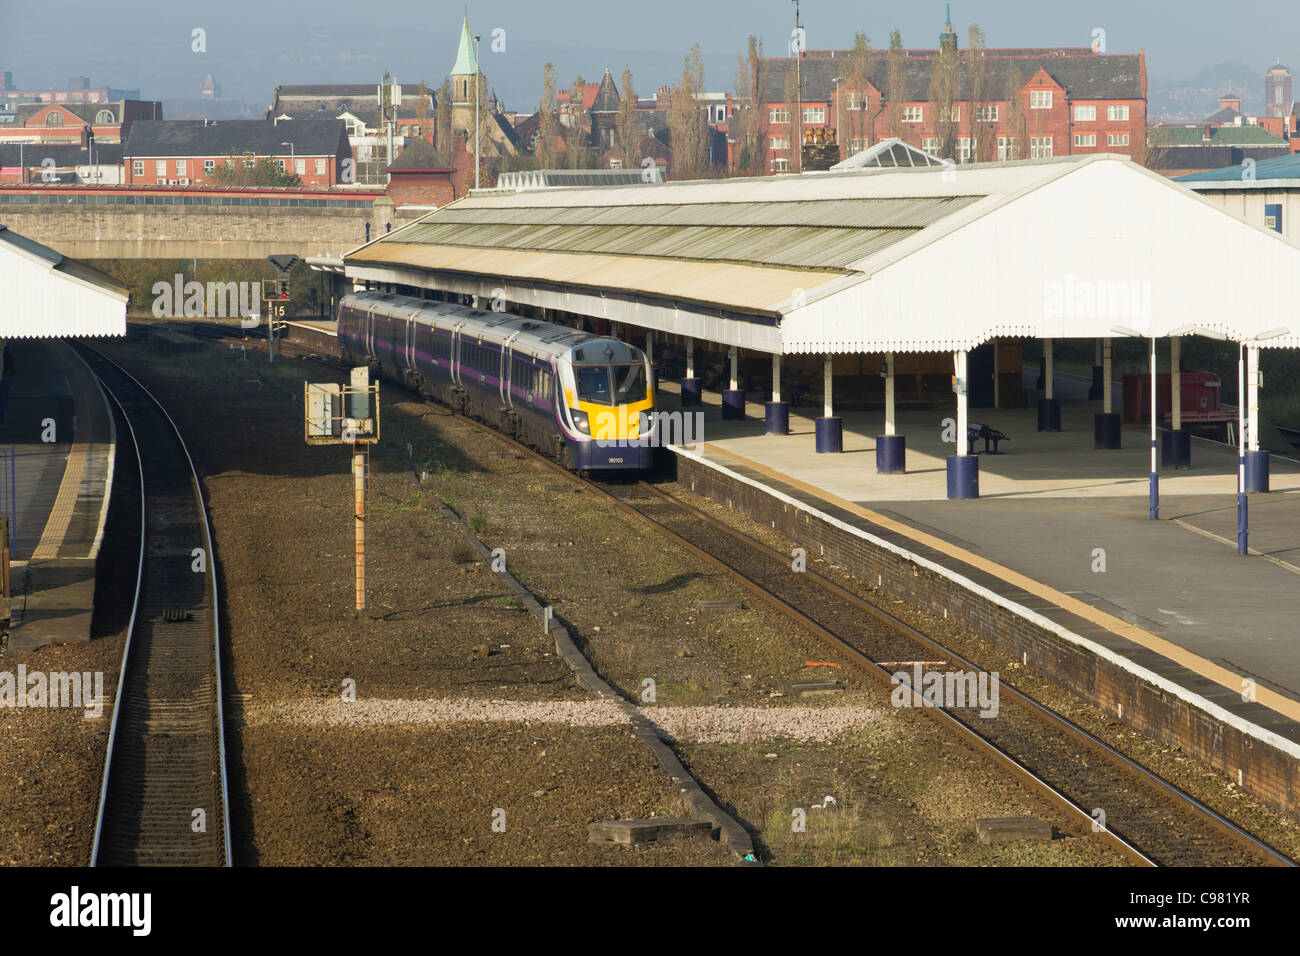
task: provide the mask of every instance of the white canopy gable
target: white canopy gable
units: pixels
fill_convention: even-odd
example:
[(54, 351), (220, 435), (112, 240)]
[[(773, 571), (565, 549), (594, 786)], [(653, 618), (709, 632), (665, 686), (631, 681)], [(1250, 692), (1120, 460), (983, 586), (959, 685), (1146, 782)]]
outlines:
[[(951, 351), (969, 349), (993, 337), (1086, 338), (1114, 336), (1117, 326), (1159, 338), (1192, 325), (1212, 329), (1240, 341), (1283, 326), (1293, 333), (1260, 343), (1268, 347), (1300, 346), (1300, 316), (1291, 318), (1300, 268), (1300, 249), (1272, 231), (1239, 220), (1186, 189), (1119, 156), (1088, 156), (1050, 163), (874, 173), (877, 189), (895, 178), (908, 194), (984, 194), (984, 198), (904, 240), (851, 264), (852, 273), (792, 304), (780, 323), (783, 350), (790, 353)], [(991, 174), (1025, 175), (1023, 188), (988, 189), (983, 180)], [(1041, 176), (1043, 165), (1054, 165), (1061, 175)]]
[(0, 339), (82, 336), (125, 336), (127, 290), (110, 277), (16, 233), (0, 224)]

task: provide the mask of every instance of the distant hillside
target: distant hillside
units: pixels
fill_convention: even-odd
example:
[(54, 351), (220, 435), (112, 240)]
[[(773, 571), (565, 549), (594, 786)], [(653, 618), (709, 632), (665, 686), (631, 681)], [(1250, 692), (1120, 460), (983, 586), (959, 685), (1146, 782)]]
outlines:
[(1238, 59), (1221, 63), (1203, 70), (1191, 79), (1173, 81), (1152, 76), (1149, 83), (1148, 98), (1148, 117), (1153, 122), (1176, 121), (1199, 121), (1218, 111), (1220, 96), (1231, 90), (1242, 97), (1242, 111), (1248, 115), (1259, 115), (1264, 110), (1264, 76), (1267, 66), (1256, 69)]

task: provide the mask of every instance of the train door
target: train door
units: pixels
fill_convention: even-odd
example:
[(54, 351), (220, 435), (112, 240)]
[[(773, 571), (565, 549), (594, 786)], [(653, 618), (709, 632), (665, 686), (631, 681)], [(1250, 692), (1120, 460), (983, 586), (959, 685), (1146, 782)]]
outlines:
[(503, 339), (501, 361), (502, 368), (500, 390), (503, 403), (507, 408), (513, 408), (513, 397), (510, 389), (513, 367), (512, 355), (513, 351), (513, 343), (520, 333), (517, 331)]
[(455, 324), (451, 330), (450, 347), (450, 364), (452, 383), (457, 386), (462, 386), (461, 371), (461, 346), (463, 338), (463, 331), (464, 321)]
[(416, 318), (419, 312), (413, 312), (406, 318), (405, 353), (405, 367), (408, 372), (413, 373), (417, 372), (416, 353), (416, 331), (417, 327)]
[(364, 314), (363, 340), (365, 347), (365, 353), (367, 358), (374, 359), (378, 358), (375, 351), (375, 313), (373, 309), (365, 309)]

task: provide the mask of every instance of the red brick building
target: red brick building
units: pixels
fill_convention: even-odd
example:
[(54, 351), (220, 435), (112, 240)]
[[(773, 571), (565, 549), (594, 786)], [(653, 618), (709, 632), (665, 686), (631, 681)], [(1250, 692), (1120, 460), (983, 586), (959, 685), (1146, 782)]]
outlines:
[(206, 185), (208, 175), (225, 163), (242, 161), (250, 165), (268, 157), (289, 174), (297, 175), (305, 187), (323, 188), (354, 181), (352, 153), (345, 125), (341, 120), (296, 120), (278, 125), (274, 120), (226, 120), (220, 121), (167, 121), (135, 123), (123, 148), (123, 184), (181, 185)]
[[(974, 72), (969, 51), (957, 48), (957, 37), (950, 25), (941, 38), (957, 55), (956, 90), (952, 100), (953, 145), (948, 158), (961, 162), (1035, 158), (1091, 153), (1121, 153), (1142, 162), (1145, 154), (1147, 77), (1144, 53), (1117, 55), (1095, 53), (1091, 48), (988, 50)], [(889, 102), (890, 52), (873, 50), (864, 83), (859, 81), (852, 51), (806, 51), (798, 65), (799, 82), (795, 82), (796, 61), (791, 58), (763, 58), (757, 64), (758, 125), (763, 172), (796, 171), (795, 140), (815, 129), (819, 138), (836, 137), (842, 159), (892, 136), (939, 156), (946, 152), (940, 141), (939, 107), (929, 97), (940, 50), (907, 50), (898, 55), (896, 75), (900, 80), (896, 102)], [(984, 94), (972, 103), (972, 74), (982, 77)]]
[[(395, 206), (416, 205), (441, 207), (453, 201), (457, 196), (454, 178), (455, 171), (450, 160), (438, 154), (425, 139), (414, 139), (387, 169), (389, 175), (388, 194)], [(467, 152), (466, 157), (472, 166), (472, 160)]]
[(139, 120), (161, 120), (163, 116), (161, 103), (154, 101), (125, 100), (107, 103), (34, 103), (17, 105), (14, 123), (0, 125), (0, 144), (13, 143), (84, 144), (92, 137), (97, 143), (120, 143), (129, 133), (132, 123)]

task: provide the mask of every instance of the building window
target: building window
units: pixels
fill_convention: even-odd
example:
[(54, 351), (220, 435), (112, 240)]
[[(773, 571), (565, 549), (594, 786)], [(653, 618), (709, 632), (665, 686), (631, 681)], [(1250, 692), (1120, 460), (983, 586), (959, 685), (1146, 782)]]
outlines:
[(961, 118), (961, 107), (958, 103), (951, 106), (951, 122), (960, 122)]
[(1053, 156), (1053, 137), (1049, 136), (1042, 137), (1030, 137), (1030, 159), (1049, 158)]
[(132, 168), (133, 176), (142, 177), (145, 171), (145, 163), (141, 160), (134, 160)]
[(62, 114), (56, 111), (51, 111), (46, 114), (45, 121), (45, 126), (64, 126), (64, 120)]
[(1095, 147), (1097, 143), (1097, 137), (1094, 132), (1089, 134), (1074, 134), (1073, 141), (1074, 147)]
[(623, 161), (620, 159), (610, 159), (608, 168), (613, 169), (623, 169)]
[(165, 177), (167, 173), (167, 162), (164, 160), (157, 160), (155, 163), (155, 176)]
[(322, 176), (326, 174), (326, 168), (327, 164), (325, 159), (315, 159), (315, 174), (318, 176)]
[(900, 107), (900, 121), (907, 123), (919, 123), (923, 121), (923, 108), (919, 106)]
[(306, 159), (296, 159), (294, 162), (295, 170), (295, 174), (300, 176), (306, 174)]
[(850, 150), (855, 153), (863, 150), (866, 148), (865, 139), (861, 137), (853, 137), (850, 141)]
[(282, 173), (287, 172), (287, 161), (282, 158), (276, 159), (276, 161)]
[(773, 158), (771, 161), (771, 172), (787, 172), (789, 169), (789, 160), (786, 158)]
[(978, 106), (975, 111), (975, 120), (982, 122), (997, 122), (999, 119), (999, 106), (995, 105)]
[(786, 108), (774, 107), (769, 110), (769, 123), (776, 124), (788, 124), (790, 121), (790, 111)]
[(939, 149), (939, 141), (937, 137), (922, 137), (921, 147), (923, 151), (934, 154)]
[(102, 125), (106, 125), (115, 123), (115, 114), (110, 110), (102, 110), (97, 113), (95, 122)]
[(803, 122), (807, 125), (819, 125), (826, 123), (826, 111), (824, 107), (804, 107), (803, 112)]
[(969, 163), (972, 159), (972, 147), (970, 137), (959, 137), (957, 143), (958, 163)]
[(1107, 109), (1107, 119), (1113, 122), (1117, 121), (1126, 122), (1130, 120), (1130, 107), (1126, 104), (1121, 105), (1110, 105)]
[(771, 136), (769, 145), (771, 149), (777, 149), (786, 150), (790, 149), (791, 141), (789, 136)]
[(1073, 111), (1073, 117), (1075, 122), (1086, 122), (1095, 121), (1097, 117), (1097, 107), (1094, 105), (1075, 105)]
[(188, 175), (187, 165), (187, 161), (183, 159), (176, 161), (176, 172), (178, 176), (184, 176)]
[(1053, 105), (1053, 91), (1049, 90), (1036, 90), (1030, 92), (1030, 109), (1051, 109)]
[(1006, 161), (1014, 159), (1016, 154), (1016, 139), (1013, 137), (999, 136), (997, 141), (998, 161)]
[(866, 103), (867, 97), (865, 93), (850, 91), (845, 94), (844, 108), (848, 110), (861, 110), (866, 108)]
[(1109, 133), (1107, 139), (1107, 146), (1117, 146), (1128, 147), (1130, 144), (1130, 133)]
[(215, 168), (215, 161), (210, 159), (204, 161), (204, 170), (206, 173), (210, 173), (214, 172)]

